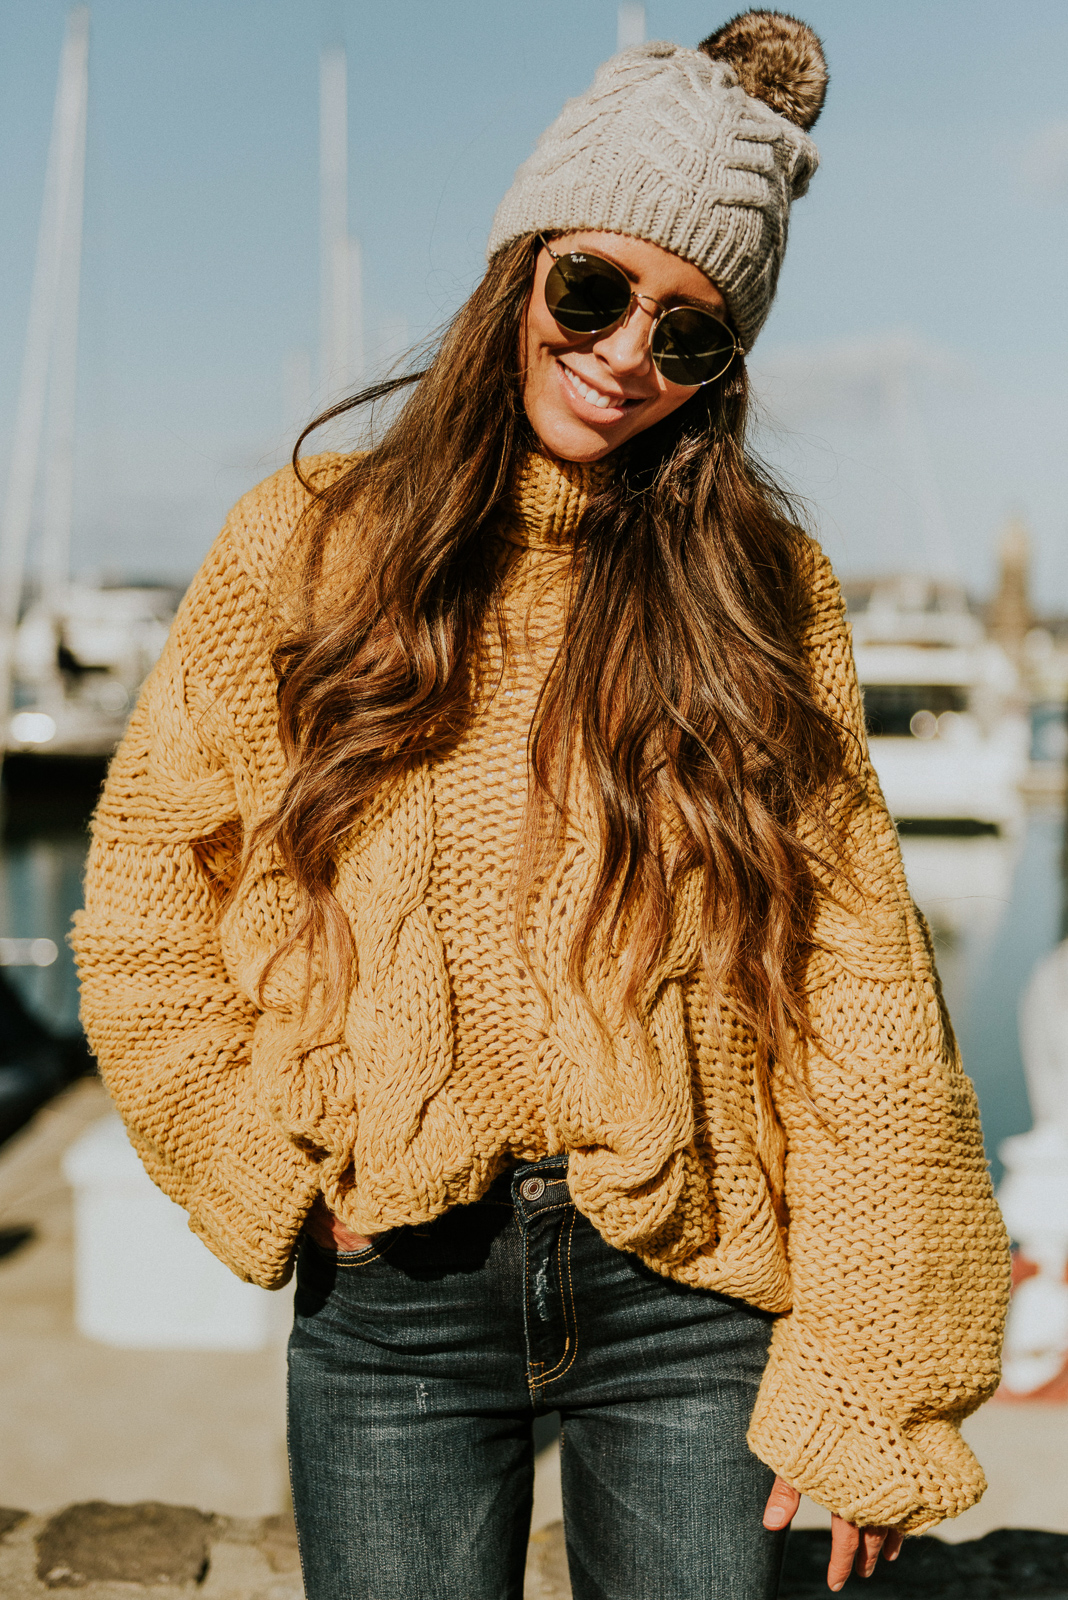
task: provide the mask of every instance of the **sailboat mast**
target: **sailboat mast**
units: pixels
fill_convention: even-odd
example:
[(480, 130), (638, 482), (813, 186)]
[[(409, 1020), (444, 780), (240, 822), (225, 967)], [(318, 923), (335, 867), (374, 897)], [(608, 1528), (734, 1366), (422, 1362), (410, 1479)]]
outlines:
[(40, 558), (41, 585), (46, 598), (54, 607), (70, 578), (73, 507), (77, 358), (85, 173), (85, 157), (88, 90), (88, 13), (85, 9), (85, 47), (79, 54), (76, 86), (77, 110), (72, 148), (69, 198), (60, 243), (57, 296), (45, 437), (45, 490)]
[[(77, 330), (77, 278), (79, 266), (88, 82), (89, 7), (80, 4), (69, 11), (61, 58), (36, 255), (12, 449), (0, 535), (0, 748), (6, 747), (12, 699), (12, 653), (25, 579), (26, 558), (50, 378), (50, 358), (56, 354), (57, 325), (62, 323), (66, 349), (62, 352), (53, 413), (58, 442), (63, 408), (72, 411), (74, 352)], [(56, 540), (63, 515), (69, 532), (69, 486), (57, 477), (51, 496)]]
[(344, 51), (336, 48), (323, 51), (320, 66), (320, 358), (319, 379), (325, 397), (333, 398), (333, 392), (345, 382), (349, 364), (348, 223), (347, 184), (347, 116), (346, 61)]
[(630, 47), (644, 43), (646, 35), (646, 24), (645, 7), (641, 0), (622, 0), (618, 7), (617, 18), (617, 50), (621, 51)]
[(360, 378), (363, 365), (362, 267), (359, 243), (349, 235), (348, 194), (348, 158), (347, 67), (345, 51), (338, 47), (323, 51), (320, 67), (320, 259), (321, 263), (319, 380), (322, 399), (333, 400)]

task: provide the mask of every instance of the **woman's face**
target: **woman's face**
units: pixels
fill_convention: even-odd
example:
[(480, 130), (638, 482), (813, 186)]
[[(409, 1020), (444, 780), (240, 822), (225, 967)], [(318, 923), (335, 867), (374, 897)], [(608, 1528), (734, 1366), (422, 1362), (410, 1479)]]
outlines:
[(651, 361), (649, 339), (659, 306), (696, 305), (726, 319), (726, 307), (722, 295), (699, 268), (651, 242), (609, 232), (580, 231), (552, 239), (552, 249), (559, 254), (576, 249), (602, 256), (622, 269), (636, 292), (651, 299), (634, 302), (628, 319), (602, 334), (578, 335), (561, 328), (547, 308), (543, 287), (554, 260), (543, 246), (539, 253), (525, 321), (524, 406), (531, 425), (546, 451), (560, 459), (582, 462), (597, 461), (683, 405), (696, 390), (667, 381)]

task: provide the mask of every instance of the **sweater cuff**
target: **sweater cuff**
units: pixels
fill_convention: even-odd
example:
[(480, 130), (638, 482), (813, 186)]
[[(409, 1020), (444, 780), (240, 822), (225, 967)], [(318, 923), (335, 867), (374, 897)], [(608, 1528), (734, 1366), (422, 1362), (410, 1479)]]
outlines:
[(912, 1534), (921, 1533), (976, 1504), (986, 1487), (983, 1471), (952, 1421), (939, 1417), (905, 1428), (878, 1411), (854, 1383), (824, 1366), (815, 1371), (773, 1352), (751, 1419), (747, 1442), (755, 1455), (796, 1489), (857, 1526), (893, 1526)]
[(151, 1178), (187, 1210), (191, 1229), (234, 1274), (265, 1289), (282, 1288), (292, 1274), (295, 1248), (303, 1222), (319, 1190), (318, 1167), (259, 1108), (249, 1108), (239, 1126), (223, 1127), (213, 1153), (192, 1183), (178, 1184), (176, 1174), (130, 1130), (134, 1144)]

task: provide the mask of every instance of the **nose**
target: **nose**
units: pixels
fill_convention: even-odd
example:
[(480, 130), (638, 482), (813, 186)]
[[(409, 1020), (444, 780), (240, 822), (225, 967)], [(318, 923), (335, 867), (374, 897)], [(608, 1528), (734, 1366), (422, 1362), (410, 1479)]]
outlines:
[(605, 336), (597, 341), (595, 349), (614, 373), (641, 376), (652, 370), (649, 342), (656, 315), (646, 311), (636, 296), (627, 315)]

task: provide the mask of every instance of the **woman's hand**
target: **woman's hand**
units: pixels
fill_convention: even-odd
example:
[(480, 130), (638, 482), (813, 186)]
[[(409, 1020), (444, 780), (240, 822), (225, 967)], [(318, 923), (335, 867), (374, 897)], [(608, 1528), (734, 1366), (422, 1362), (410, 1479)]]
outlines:
[[(903, 1542), (903, 1534), (894, 1528), (876, 1527), (861, 1528), (832, 1513), (832, 1547), (827, 1576), (830, 1589), (836, 1592), (842, 1588), (851, 1571), (855, 1570), (859, 1576), (868, 1577), (873, 1572), (881, 1550), (885, 1559), (895, 1560)], [(784, 1529), (792, 1520), (800, 1505), (800, 1494), (777, 1475), (764, 1512), (763, 1525), (770, 1530)]]
[(352, 1252), (368, 1247), (372, 1242), (371, 1238), (351, 1232), (327, 1207), (323, 1199), (319, 1195), (305, 1222), (306, 1230), (314, 1241), (325, 1249), (337, 1251)]

